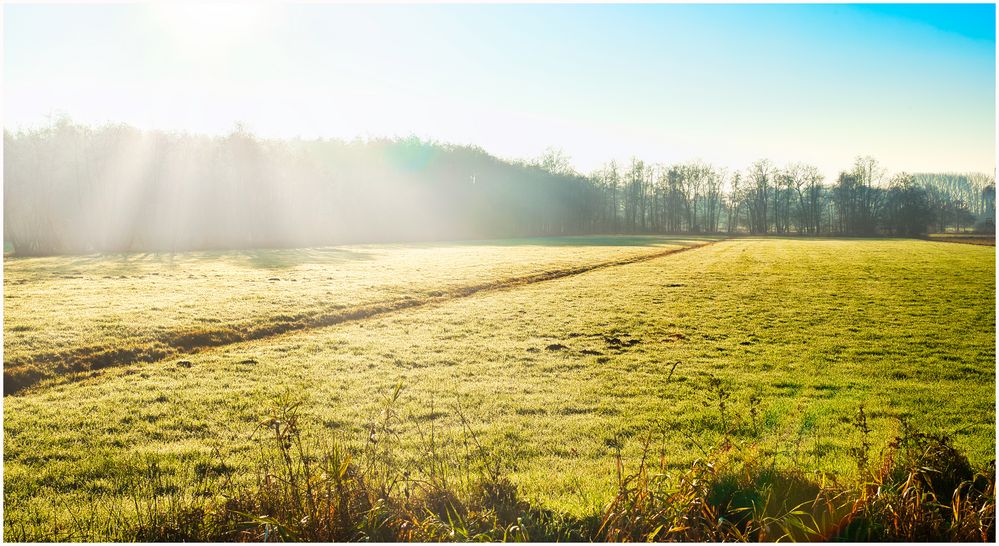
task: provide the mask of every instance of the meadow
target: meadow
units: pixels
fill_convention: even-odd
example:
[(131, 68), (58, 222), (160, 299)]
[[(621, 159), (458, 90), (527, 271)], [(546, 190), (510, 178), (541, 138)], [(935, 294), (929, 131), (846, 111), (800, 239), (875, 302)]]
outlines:
[(712, 239), (640, 237), (569, 237), (557, 239), (515, 239), (446, 244), (358, 245), (309, 249), (203, 252), (11, 259), (5, 260), (4, 337), (5, 392), (12, 392), (46, 379), (65, 379), (67, 375), (135, 361), (156, 361), (173, 354), (322, 325), (453, 296), (458, 291), (487, 287), (492, 283), (506, 283), (649, 255), (652, 250), (673, 250)]
[[(995, 454), (995, 248), (900, 239), (735, 238), (726, 240), (611, 237), (439, 245), (391, 245), (309, 250), (5, 260), (5, 379), (16, 372), (31, 379), (4, 400), (4, 535), (29, 539), (49, 536), (56, 528), (81, 532), (68, 538), (121, 538), (110, 524), (83, 524), (96, 512), (140, 519), (153, 500), (206, 498), (258, 478), (261, 435), (275, 425), (274, 410), (291, 407), (317, 443), (337, 437), (356, 450), (392, 448), (383, 459), (403, 469), (422, 469), (428, 435), (448, 440), (458, 452), (486, 451), (523, 500), (561, 517), (583, 519), (602, 512), (620, 493), (621, 473), (653, 454), (665, 472), (679, 472), (720, 451), (748, 452), (775, 468), (795, 469), (817, 479), (848, 480), (858, 476), (857, 445), (879, 454), (906, 425), (948, 436), (975, 468), (985, 468)], [(99, 351), (155, 347), (148, 358), (117, 357), (103, 367), (80, 357), (76, 368), (60, 368), (66, 353), (83, 347)], [(176, 332), (237, 331), (212, 343), (170, 344)], [(284, 321), (296, 326), (254, 337), (238, 333)], [(377, 312), (343, 314), (354, 307)], [(419, 304), (384, 305), (411, 299)]]

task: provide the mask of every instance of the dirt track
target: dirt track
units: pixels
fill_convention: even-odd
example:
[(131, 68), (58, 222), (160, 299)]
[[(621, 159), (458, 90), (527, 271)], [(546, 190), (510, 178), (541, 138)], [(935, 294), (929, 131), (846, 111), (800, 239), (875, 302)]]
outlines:
[[(222, 326), (211, 329), (174, 332), (143, 346), (110, 349), (104, 346), (80, 347), (71, 350), (36, 354), (27, 362), (5, 362), (4, 383), (4, 396), (15, 394), (45, 379), (60, 376), (70, 380), (100, 369), (137, 362), (155, 362), (169, 357), (196, 353), (206, 349), (346, 323), (463, 298), (479, 293), (503, 290), (574, 276), (597, 270), (647, 261), (715, 244), (723, 239), (683, 247), (657, 251), (637, 256), (568, 268), (556, 269), (479, 284), (468, 285), (434, 293), (422, 298), (403, 298), (332, 311), (305, 314), (273, 322), (265, 322), (248, 330)], [(7, 371), (12, 363), (18, 368), (27, 367), (29, 371), (13, 374)]]

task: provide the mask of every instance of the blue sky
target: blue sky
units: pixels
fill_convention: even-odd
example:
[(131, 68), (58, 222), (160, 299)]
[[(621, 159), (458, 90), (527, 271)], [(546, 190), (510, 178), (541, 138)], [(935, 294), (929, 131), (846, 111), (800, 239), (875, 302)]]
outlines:
[(734, 170), (764, 156), (780, 164), (800, 160), (816, 164), (830, 177), (860, 154), (874, 155), (893, 171), (994, 171), (995, 161), (995, 5), (280, 5), (8, 5), (4, 7), (4, 116), (6, 128), (36, 126), (59, 110), (87, 123), (122, 121), (142, 127), (224, 134), (239, 120), (262, 136), (344, 137), (410, 135), (478, 146), (503, 157), (534, 157), (550, 146), (562, 147), (584, 173), (611, 159), (626, 160), (633, 155), (660, 162), (700, 159)]

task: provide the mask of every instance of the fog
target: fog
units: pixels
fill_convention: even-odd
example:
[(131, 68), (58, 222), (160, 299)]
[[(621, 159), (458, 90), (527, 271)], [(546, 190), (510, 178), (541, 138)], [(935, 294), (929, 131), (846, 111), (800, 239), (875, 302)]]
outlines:
[(476, 148), (435, 144), (414, 139), (353, 141), (319, 140), (262, 140), (239, 128), (223, 138), (138, 130), (120, 124), (91, 129), (64, 119), (42, 129), (4, 134), (4, 238), (22, 254), (72, 253), (227, 248), (306, 246), (361, 242), (403, 241), (565, 233), (570, 231), (563, 199), (556, 199), (555, 193), (587, 186), (583, 177), (552, 174), (532, 165), (503, 162)]
[(237, 126), (228, 136), (214, 136), (139, 130), (126, 125), (84, 126), (63, 117), (43, 128), (4, 133), (4, 239), (18, 255), (30, 255), (322, 246), (339, 244), (571, 235), (593, 233), (792, 233), (818, 235), (918, 234), (951, 228), (994, 230), (995, 178), (981, 174), (888, 174), (873, 157), (859, 157), (834, 180), (825, 180), (815, 166), (799, 163), (778, 166), (763, 158), (734, 173), (697, 161), (669, 165), (648, 163), (636, 158), (621, 166), (612, 161), (585, 177), (572, 170), (570, 158), (555, 149), (532, 161), (503, 161), (478, 148), (438, 143), (416, 139), (304, 140), (262, 139)]

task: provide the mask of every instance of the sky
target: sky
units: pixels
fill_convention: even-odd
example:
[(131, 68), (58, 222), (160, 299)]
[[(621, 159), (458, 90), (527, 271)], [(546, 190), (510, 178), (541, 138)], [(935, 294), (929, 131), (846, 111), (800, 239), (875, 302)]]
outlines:
[(41, 126), (61, 112), (84, 124), (123, 122), (139, 127), (213, 134), (228, 134), (238, 122), (260, 136), (286, 138), (411, 136), (480, 147), (503, 158), (535, 158), (550, 146), (562, 149), (581, 172), (588, 173), (612, 159), (623, 162), (634, 156), (653, 162), (700, 160), (734, 171), (764, 157), (780, 165), (797, 160), (817, 165), (829, 178), (848, 167), (857, 155), (872, 155), (891, 171), (995, 171), (995, 5), (476, 5), (154, 4), (6, 4), (3, 9), (3, 121), (6, 130)]

